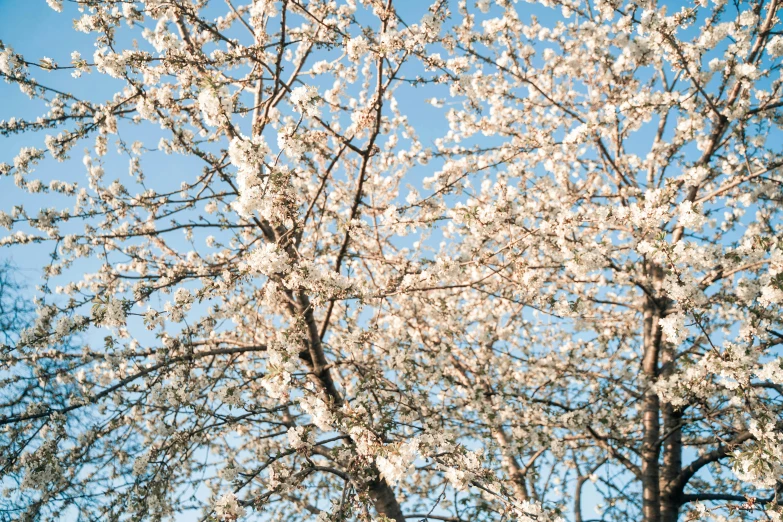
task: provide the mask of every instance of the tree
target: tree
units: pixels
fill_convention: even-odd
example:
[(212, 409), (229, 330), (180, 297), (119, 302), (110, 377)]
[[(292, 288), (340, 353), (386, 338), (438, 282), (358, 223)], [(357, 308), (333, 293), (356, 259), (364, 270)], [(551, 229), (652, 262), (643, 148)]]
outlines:
[[(95, 35), (93, 56), (73, 52), (69, 66), (45, 57), (31, 61), (2, 42), (0, 72), (42, 115), (0, 122), (3, 135), (31, 137), (0, 170), (25, 195), (0, 215), (6, 248), (22, 252), (26, 244), (52, 244), (33, 324), (2, 355), (0, 417), (5, 520), (159, 520), (199, 510), (202, 520), (586, 520), (587, 503), (599, 504), (600, 520), (780, 519), (783, 470), (783, 323), (782, 33), (777, 0), (666, 5), (652, 1), (434, 2), (422, 16), (407, 2), (357, 0), (187, 0), (46, 0), (81, 32)], [(69, 154), (84, 146), (83, 168)], [(75, 334), (83, 343), (62, 343)]]

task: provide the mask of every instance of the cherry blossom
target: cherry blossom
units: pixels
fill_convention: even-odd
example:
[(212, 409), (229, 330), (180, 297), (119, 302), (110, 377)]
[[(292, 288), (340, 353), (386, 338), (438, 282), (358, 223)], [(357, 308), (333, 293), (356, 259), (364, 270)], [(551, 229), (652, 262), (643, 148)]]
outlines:
[(9, 519), (372, 521), (587, 521), (594, 505), (602, 520), (781, 520), (783, 441), (783, 148), (783, 31), (780, 0), (729, 2), (434, 0), (430, 3), (379, 0), (49, 1), (52, 31), (79, 31), (72, 48), (27, 56), (25, 42), (0, 41), (0, 73), (7, 98), (0, 127), (6, 146), (0, 167), (8, 202), (0, 211), (5, 251), (31, 263), (30, 314), (0, 350), (0, 452), (3, 486), (0, 507)]

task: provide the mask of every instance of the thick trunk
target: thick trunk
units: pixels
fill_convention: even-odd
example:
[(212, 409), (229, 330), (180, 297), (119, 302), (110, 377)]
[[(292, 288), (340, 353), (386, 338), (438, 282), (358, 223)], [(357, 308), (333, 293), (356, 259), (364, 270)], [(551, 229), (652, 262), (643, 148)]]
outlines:
[(641, 465), (643, 496), (643, 522), (661, 522), (661, 502), (659, 457), (660, 449), (660, 408), (659, 399), (652, 386), (658, 375), (658, 366), (661, 341), (661, 329), (659, 325), (660, 313), (659, 305), (656, 299), (662, 280), (662, 268), (656, 265), (649, 265), (648, 273), (652, 282), (650, 290), (654, 295), (646, 295), (644, 310), (644, 325), (642, 370), (646, 380), (646, 387), (643, 399), (643, 438), (641, 451), (642, 467)]
[(658, 449), (658, 441), (660, 434), (660, 429), (658, 416), (659, 402), (656, 393), (647, 391), (644, 398), (644, 414), (643, 419), (644, 433), (642, 449), (643, 512), (644, 522), (660, 522), (660, 499)]
[(665, 433), (669, 435), (664, 443), (663, 473), (661, 479), (661, 522), (676, 522), (678, 518), (679, 508), (681, 504), (681, 497), (674, 487), (681, 470), (682, 462), (682, 436), (679, 424), (681, 415), (677, 412), (672, 411), (671, 405), (665, 404), (663, 408)]
[[(681, 427), (682, 413), (674, 409), (671, 404), (665, 403), (661, 406), (664, 427), (663, 456), (660, 485), (661, 497), (661, 522), (677, 522), (681, 500), (677, 485), (678, 479), (682, 470), (682, 434)], [(674, 352), (672, 345), (665, 345), (662, 350), (662, 376), (669, 376), (673, 371)]]
[(377, 512), (387, 518), (396, 522), (406, 522), (399, 504), (391, 487), (383, 478), (369, 482), (369, 492)]

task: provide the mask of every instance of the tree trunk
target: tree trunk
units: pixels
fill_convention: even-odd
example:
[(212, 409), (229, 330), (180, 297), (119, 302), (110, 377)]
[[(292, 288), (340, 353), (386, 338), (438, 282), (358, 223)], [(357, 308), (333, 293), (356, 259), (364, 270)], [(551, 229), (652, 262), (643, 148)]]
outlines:
[(644, 431), (642, 449), (643, 510), (643, 522), (660, 522), (660, 499), (658, 451), (658, 441), (660, 434), (660, 429), (658, 416), (659, 404), (657, 395), (651, 391), (646, 391), (644, 399), (644, 412), (643, 421)]
[(380, 478), (369, 483), (369, 492), (378, 513), (396, 522), (406, 522), (399, 504), (391, 487), (383, 478)]
[(659, 399), (652, 387), (658, 375), (658, 365), (661, 342), (661, 329), (659, 325), (660, 309), (656, 297), (661, 285), (663, 272), (660, 266), (650, 263), (648, 267), (649, 280), (653, 283), (649, 290), (653, 295), (647, 294), (645, 298), (644, 313), (643, 352), (642, 370), (646, 380), (643, 402), (643, 438), (641, 452), (642, 464), (641, 468), (643, 493), (643, 522), (661, 522), (661, 502), (659, 458), (660, 450), (660, 408)]
[(661, 522), (676, 522), (678, 518), (679, 508), (681, 504), (681, 497), (674, 486), (681, 471), (682, 461), (682, 434), (679, 425), (681, 417), (681, 413), (674, 411), (670, 404), (664, 404), (662, 409), (664, 418), (664, 432), (667, 438), (664, 442), (663, 472), (661, 479)]
[[(660, 483), (661, 501), (661, 522), (677, 522), (681, 498), (676, 486), (682, 467), (682, 435), (681, 426), (682, 412), (675, 410), (671, 404), (665, 402), (661, 406), (664, 428), (663, 455), (662, 470)], [(662, 350), (662, 376), (667, 377), (673, 373), (674, 352), (671, 344), (665, 343)]]

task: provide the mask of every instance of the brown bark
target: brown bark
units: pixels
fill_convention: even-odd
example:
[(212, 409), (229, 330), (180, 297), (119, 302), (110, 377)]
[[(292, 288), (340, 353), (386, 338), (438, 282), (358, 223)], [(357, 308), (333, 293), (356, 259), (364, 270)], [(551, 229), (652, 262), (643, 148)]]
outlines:
[(652, 283), (645, 298), (644, 309), (644, 326), (642, 371), (646, 379), (646, 388), (643, 399), (643, 438), (641, 452), (642, 464), (641, 468), (643, 495), (643, 522), (661, 522), (661, 504), (659, 456), (660, 452), (660, 406), (659, 399), (652, 386), (658, 376), (658, 368), (662, 333), (659, 322), (661, 316), (659, 303), (657, 299), (663, 277), (663, 269), (658, 265), (648, 264), (649, 279)]
[(374, 505), (378, 513), (396, 522), (404, 522), (405, 518), (391, 486), (382, 477), (377, 480), (371, 481), (368, 485), (368, 489)]
[[(681, 428), (682, 412), (675, 409), (670, 403), (662, 403), (661, 410), (663, 421), (663, 456), (660, 482), (661, 502), (661, 522), (676, 522), (681, 504), (681, 495), (676, 489), (676, 483), (681, 473), (682, 463), (682, 433)], [(673, 347), (669, 344), (665, 344), (662, 349), (661, 371), (662, 377), (668, 377), (673, 371), (674, 354)]]
[(682, 458), (682, 434), (679, 424), (681, 420), (681, 413), (673, 410), (671, 404), (664, 404), (662, 408), (664, 420), (664, 432), (667, 437), (663, 447), (663, 467), (661, 479), (661, 522), (676, 522), (682, 501), (681, 496), (674, 486), (681, 472)]

